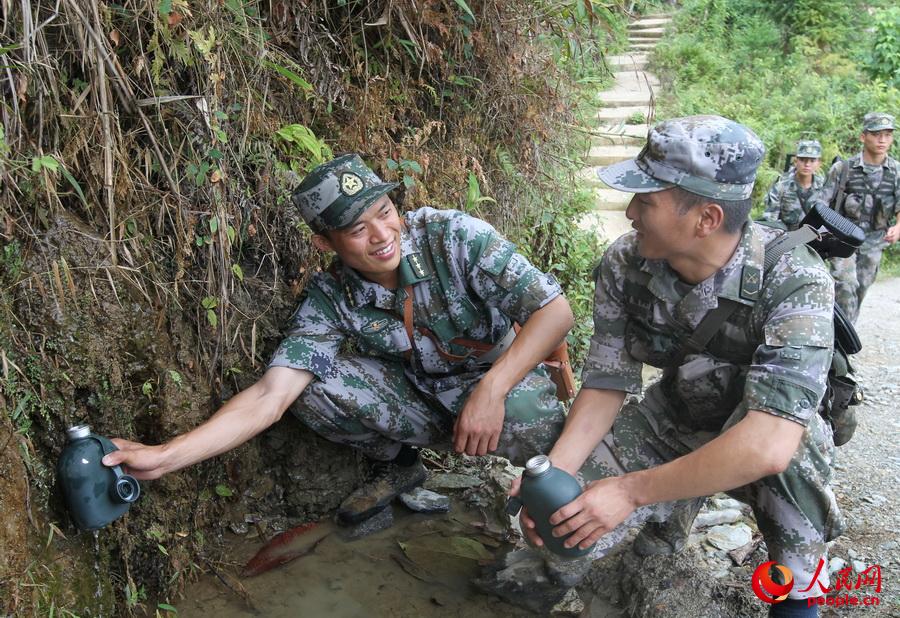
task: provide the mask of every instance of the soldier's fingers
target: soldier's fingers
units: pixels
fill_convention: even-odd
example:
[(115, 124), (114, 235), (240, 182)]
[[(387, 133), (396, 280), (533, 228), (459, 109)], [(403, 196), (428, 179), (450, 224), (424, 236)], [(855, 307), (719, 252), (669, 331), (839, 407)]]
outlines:
[(596, 520), (590, 520), (573, 532), (571, 536), (564, 542), (564, 547), (568, 548), (572, 548), (580, 544), (591, 536), (596, 532), (602, 532), (603, 529)]
[(498, 431), (491, 434), (488, 447), (488, 452), (493, 452), (497, 450), (499, 443), (501, 433), (502, 432)]
[(570, 533), (577, 530), (590, 521), (590, 517), (586, 511), (581, 512), (553, 528), (553, 535), (556, 537), (560, 537), (565, 536)]
[(571, 518), (583, 510), (584, 507), (583, 502), (584, 493), (578, 498), (577, 498), (568, 504), (562, 507), (552, 514), (549, 520), (551, 524), (556, 525)]

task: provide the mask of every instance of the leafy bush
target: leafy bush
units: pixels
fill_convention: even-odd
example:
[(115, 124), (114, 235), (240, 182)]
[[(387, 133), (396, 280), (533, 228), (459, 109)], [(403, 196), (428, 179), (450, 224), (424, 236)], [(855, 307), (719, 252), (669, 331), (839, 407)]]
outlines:
[[(766, 145), (768, 154), (760, 171), (754, 194), (757, 204), (782, 169), (785, 157), (799, 138), (816, 138), (824, 145), (823, 161), (829, 162), (835, 155), (850, 156), (858, 152), (861, 117), (871, 110), (897, 110), (900, 97), (897, 87), (886, 81), (868, 79), (857, 60), (876, 45), (868, 30), (872, 19), (866, 11), (852, 9), (856, 2), (798, 0), (779, 4), (760, 0), (688, 0), (676, 17), (676, 35), (665, 40), (657, 47), (653, 60), (671, 96), (660, 97), (659, 117), (714, 113), (738, 120), (754, 129)], [(843, 38), (848, 42), (840, 54), (832, 53), (833, 41)], [(884, 40), (891, 38), (887, 27)], [(888, 10), (875, 15), (893, 14)]]

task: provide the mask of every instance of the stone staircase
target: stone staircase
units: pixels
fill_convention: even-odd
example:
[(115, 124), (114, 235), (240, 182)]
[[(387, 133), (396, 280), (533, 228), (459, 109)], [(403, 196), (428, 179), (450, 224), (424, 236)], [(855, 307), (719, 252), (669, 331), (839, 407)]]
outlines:
[(601, 109), (596, 115), (596, 124), (591, 128), (592, 142), (584, 162), (588, 165), (579, 174), (594, 189), (596, 196), (596, 208), (578, 223), (582, 228), (595, 230), (602, 241), (609, 242), (632, 229), (624, 214), (632, 195), (607, 188), (597, 177), (597, 167), (636, 157), (644, 143), (655, 109), (654, 95), (658, 90), (659, 80), (646, 71), (648, 53), (663, 36), (671, 19), (671, 15), (657, 14), (644, 16), (628, 25), (629, 52), (607, 58), (607, 62), (614, 74), (615, 80), (612, 88), (600, 94)]

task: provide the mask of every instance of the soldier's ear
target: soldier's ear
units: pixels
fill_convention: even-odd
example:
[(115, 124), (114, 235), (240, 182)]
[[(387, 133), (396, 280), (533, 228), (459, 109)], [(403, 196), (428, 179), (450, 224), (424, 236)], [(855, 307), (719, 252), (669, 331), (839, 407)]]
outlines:
[(312, 241), (314, 245), (318, 250), (323, 252), (328, 253), (336, 252), (330, 240), (326, 235), (322, 234), (312, 234)]
[(705, 238), (723, 226), (724, 220), (724, 211), (720, 205), (714, 202), (707, 202), (700, 207), (700, 217), (697, 224), (697, 235), (701, 238)]

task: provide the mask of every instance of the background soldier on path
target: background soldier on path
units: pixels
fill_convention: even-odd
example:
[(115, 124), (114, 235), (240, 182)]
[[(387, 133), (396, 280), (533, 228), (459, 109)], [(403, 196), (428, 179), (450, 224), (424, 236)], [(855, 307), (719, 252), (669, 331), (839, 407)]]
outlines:
[[(688, 525), (702, 498), (722, 490), (751, 505), (771, 559), (792, 569), (795, 583), (788, 600), (773, 607), (771, 616), (816, 616), (815, 606), (807, 610), (804, 598), (821, 594), (813, 579), (827, 586), (827, 573), (815, 573), (827, 550), (826, 543), (841, 533), (842, 521), (830, 483), (834, 447), (830, 427), (816, 411), (825, 391), (833, 344), (833, 283), (822, 260), (804, 244), (781, 256), (769, 270), (764, 269), (765, 244), (785, 232), (748, 221), (751, 190), (765, 148), (749, 128), (717, 116), (697, 116), (666, 121), (653, 128), (639, 157), (603, 169), (599, 177), (611, 187), (636, 194), (625, 211), (636, 231), (620, 237), (606, 252), (597, 273), (593, 333), (581, 389), (569, 412), (564, 432), (549, 454), (555, 466), (581, 477), (587, 484), (583, 494), (550, 517), (558, 537), (571, 533), (566, 546), (594, 547), (591, 556), (597, 559), (625, 537), (627, 529), (646, 521), (665, 522), (676, 505), (689, 512)], [(736, 309), (700, 349), (682, 344), (715, 307), (732, 303)], [(624, 404), (626, 393), (640, 394), (642, 362), (665, 370), (662, 379), (648, 388), (643, 398)], [(523, 523), (531, 543), (541, 544), (526, 514)], [(663, 532), (659, 523), (648, 534)]]
[(893, 139), (894, 117), (888, 114), (872, 112), (865, 115), (861, 137), (862, 151), (847, 161), (835, 163), (831, 168), (826, 181), (815, 201), (831, 207), (861, 227), (866, 234), (866, 240), (857, 253), (849, 258), (833, 258), (830, 262), (832, 274), (835, 280), (836, 301), (848, 318), (855, 322), (867, 290), (876, 278), (884, 247), (900, 239), (900, 221), (890, 226), (891, 219), (896, 217), (900, 200), (900, 178), (897, 161), (888, 155)]
[[(120, 449), (103, 459), (108, 466), (123, 463), (135, 477), (148, 480), (235, 448), (276, 422), (296, 399), (295, 413), (316, 432), (331, 440), (359, 448), (373, 463), (373, 478), (340, 504), (338, 523), (355, 524), (383, 510), (395, 496), (425, 481), (425, 469), (414, 446), (452, 447), (470, 455), (498, 454), (522, 465), (528, 457), (547, 451), (561, 431), (565, 416), (555, 386), (539, 363), (561, 342), (574, 322), (571, 310), (555, 278), (536, 269), (488, 224), (457, 211), (422, 208), (400, 216), (387, 194), (397, 183), (385, 183), (355, 155), (347, 155), (315, 168), (304, 180), (293, 196), (318, 248), (338, 255), (329, 270), (312, 276), (286, 336), (260, 380), (231, 399), (203, 425), (160, 446), (148, 446), (119, 439), (113, 440)], [(517, 336), (512, 330), (514, 320), (523, 326)], [(345, 352), (345, 342), (353, 345), (354, 353)]]
[(823, 179), (817, 172), (821, 163), (822, 146), (817, 140), (806, 140), (797, 142), (792, 168), (783, 174), (771, 187), (765, 199), (765, 210), (761, 218), (765, 221), (782, 221), (788, 230), (798, 229), (800, 222), (811, 207), (813, 195), (823, 186)]

